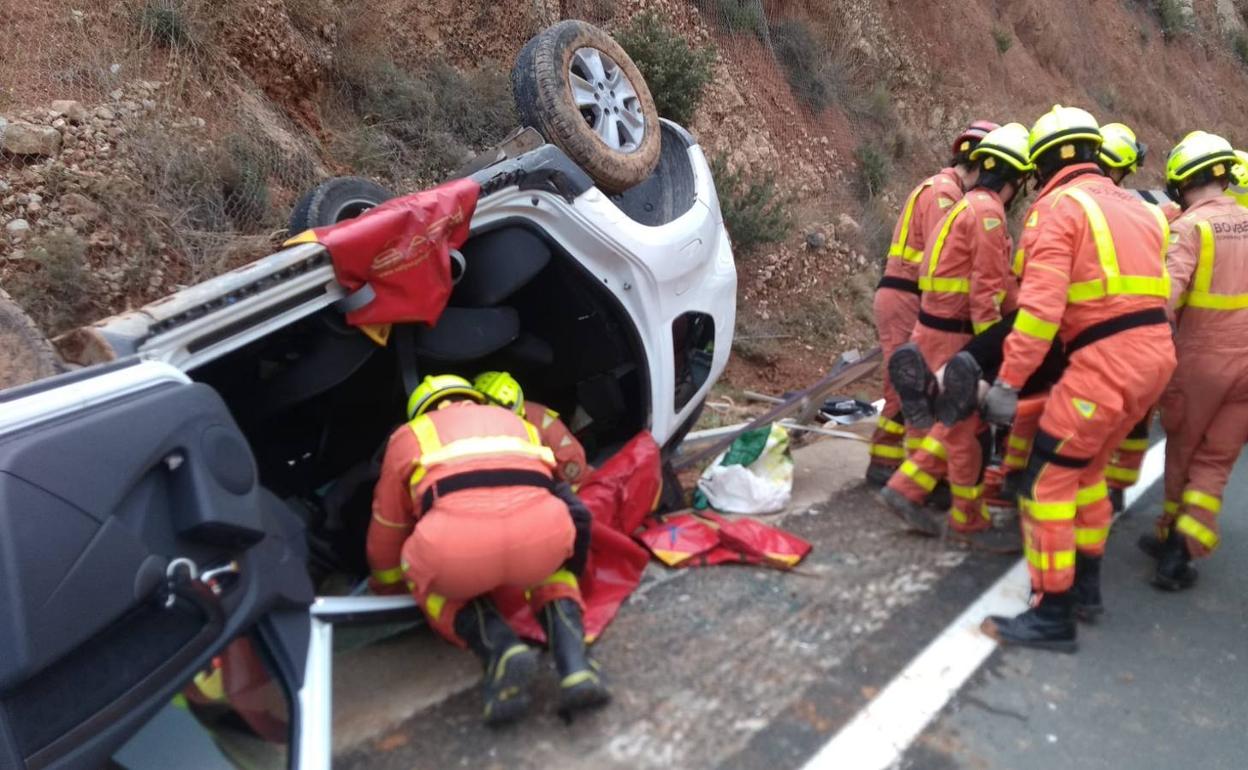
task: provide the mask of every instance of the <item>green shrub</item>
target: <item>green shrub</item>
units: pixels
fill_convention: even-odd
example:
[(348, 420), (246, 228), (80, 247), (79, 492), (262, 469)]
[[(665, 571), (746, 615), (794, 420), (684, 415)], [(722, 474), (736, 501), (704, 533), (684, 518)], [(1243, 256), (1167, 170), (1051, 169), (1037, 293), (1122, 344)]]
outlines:
[(157, 45), (168, 48), (178, 48), (196, 44), (196, 37), (192, 31), (191, 9), (187, 7), (185, 0), (146, 0), (138, 13), (140, 28), (145, 37)]
[(634, 18), (625, 28), (614, 36), (635, 62), (644, 77), (657, 106), (659, 114), (683, 125), (691, 122), (713, 75), (712, 67), (716, 56), (714, 47), (695, 49), (657, 13), (648, 11)]
[(55, 335), (90, 321), (93, 309), (91, 299), (97, 288), (95, 276), (86, 263), (87, 245), (83, 238), (71, 230), (65, 229), (42, 234), (33, 239), (27, 253), (30, 260), (36, 267), (33, 271), (15, 273), (6, 287), (18, 304), (23, 307), (48, 335)]
[(998, 26), (994, 26), (992, 32), (993, 38), (997, 49), (1000, 54), (1004, 54), (1012, 47), (1013, 39), (1011, 32), (1006, 28)]
[(886, 154), (873, 145), (863, 144), (855, 150), (855, 158), (858, 164), (858, 189), (860, 197), (864, 200), (875, 198), (886, 186), (890, 172), (890, 164)]
[(410, 72), (400, 68), (383, 53), (354, 57), (348, 50), (334, 58), (338, 65), (331, 74), (346, 117), (336, 142), (358, 170), (396, 182), (438, 182), (479, 150), (505, 137), (517, 124), (507, 73), (490, 64), (464, 73), (440, 61), (422, 72)]
[(1162, 31), (1164, 40), (1172, 40), (1187, 29), (1188, 21), (1179, 0), (1154, 0), (1154, 10), (1158, 18)]
[(1248, 66), (1248, 34), (1241, 30), (1235, 32), (1231, 37), (1230, 43), (1233, 52), (1241, 64)]
[(703, 15), (709, 15), (720, 28), (731, 34), (752, 34), (760, 38), (766, 35), (768, 28), (762, 0), (698, 0), (697, 4)]
[(771, 175), (756, 179), (746, 178), (745, 174), (729, 169), (725, 156), (721, 154), (712, 158), (710, 162), (725, 225), (732, 239), (734, 248), (739, 255), (749, 255), (762, 244), (782, 241), (792, 232), (793, 222), (788, 209), (789, 200), (781, 194)]
[(226, 214), (238, 229), (245, 232), (254, 232), (267, 222), (270, 209), (269, 170), (273, 163), (272, 149), (242, 134), (231, 134), (223, 139), (220, 163), (220, 179), (222, 199)]
[(772, 30), (773, 49), (784, 70), (791, 90), (798, 99), (815, 112), (821, 112), (833, 101), (834, 89), (824, 63), (824, 46), (817, 41), (806, 23), (798, 20), (785, 20)]

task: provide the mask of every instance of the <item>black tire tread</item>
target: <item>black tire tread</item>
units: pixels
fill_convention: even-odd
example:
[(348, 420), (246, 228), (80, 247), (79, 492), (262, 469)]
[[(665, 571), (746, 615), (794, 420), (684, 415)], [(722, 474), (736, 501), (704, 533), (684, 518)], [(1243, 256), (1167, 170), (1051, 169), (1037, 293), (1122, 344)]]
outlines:
[(62, 360), (54, 348), (35, 323), (7, 293), (0, 289), (0, 390), (24, 384), (55, 375), (65, 370)]
[(335, 222), (334, 213), (341, 204), (352, 199), (361, 198), (374, 201), (375, 205), (396, 197), (394, 192), (366, 178), (349, 176), (331, 178), (323, 182), (300, 198), (293, 210), (288, 223), (288, 233), (292, 236), (307, 229), (329, 225)]

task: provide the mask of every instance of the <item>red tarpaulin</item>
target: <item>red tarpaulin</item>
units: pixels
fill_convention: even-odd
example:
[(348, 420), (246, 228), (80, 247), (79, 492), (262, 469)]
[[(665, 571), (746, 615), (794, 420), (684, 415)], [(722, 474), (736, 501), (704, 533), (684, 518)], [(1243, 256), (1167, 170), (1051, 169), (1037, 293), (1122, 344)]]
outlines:
[(336, 278), (352, 294), (368, 286), (375, 296), (363, 306), (347, 312), (347, 322), (357, 326), (373, 326), (409, 322), (435, 323), (448, 301), (452, 287), (449, 251), (466, 241), (480, 188), (473, 180), (463, 179), (382, 203), (359, 217), (296, 235), (286, 245), (315, 242), (324, 245), (330, 254)]
[[(614, 617), (623, 601), (636, 589), (649, 558), (648, 552), (631, 538), (631, 534), (655, 508), (661, 489), (660, 449), (648, 432), (643, 432), (635, 437), (601, 467), (596, 469), (577, 491), (594, 518), (590, 554), (585, 573), (579, 580), (586, 605), (585, 628), (587, 638), (592, 641), (598, 637)], [(545, 635), (519, 589), (498, 589), (492, 597), (512, 627), (523, 637), (544, 641)]]
[(651, 520), (638, 537), (661, 562), (672, 567), (705, 566), (729, 563), (760, 564), (786, 570), (800, 562), (811, 551), (811, 545), (801, 538), (753, 519), (730, 520), (710, 511), (676, 513)]

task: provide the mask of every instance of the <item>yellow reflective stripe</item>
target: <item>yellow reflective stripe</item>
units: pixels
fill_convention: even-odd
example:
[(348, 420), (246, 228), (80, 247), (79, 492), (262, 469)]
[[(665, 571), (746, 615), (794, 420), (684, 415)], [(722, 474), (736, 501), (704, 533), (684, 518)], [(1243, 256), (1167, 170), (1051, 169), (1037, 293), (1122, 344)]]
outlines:
[(1220, 512), (1222, 505), (1220, 498), (1195, 490), (1190, 489), (1183, 492), (1182, 499), (1182, 503), (1196, 506), (1216, 514)]
[(922, 437), (907, 437), (904, 441), (905, 449), (911, 451), (916, 451), (921, 448), (922, 442), (923, 441)]
[(1145, 451), (1149, 448), (1150, 444), (1148, 439), (1126, 439), (1119, 445), (1119, 449), (1123, 451), (1130, 451), (1134, 452)]
[(1105, 472), (1105, 477), (1110, 480), (1132, 484), (1139, 480), (1140, 472), (1138, 469), (1129, 469), (1111, 465), (1106, 467)]
[(877, 424), (879, 428), (888, 433), (896, 435), (901, 435), (905, 433), (905, 428), (904, 424), (893, 420), (883, 415), (878, 418)]
[[(1079, 303), (1121, 294), (1168, 298), (1170, 294), (1169, 276), (1165, 265), (1164, 254), (1160, 262), (1161, 276), (1126, 276), (1120, 275), (1116, 251), (1111, 232), (1103, 212), (1092, 196), (1077, 187), (1062, 192), (1062, 196), (1069, 196), (1079, 204), (1087, 216), (1104, 278), (1096, 280), (1070, 283), (1068, 290), (1068, 302)], [(1168, 240), (1168, 228), (1162, 215), (1159, 220), (1163, 229), (1163, 244)]]
[(1076, 188), (1071, 188), (1062, 193), (1074, 199), (1083, 209), (1088, 220), (1102, 270), (1106, 278), (1113, 278), (1119, 276), (1119, 271), (1116, 250), (1108, 223), (1102, 210), (1093, 198), (1086, 191)]
[(444, 596), (430, 592), (426, 598), (424, 608), (430, 618), (437, 622), (440, 617), (447, 600)]
[(1019, 456), (1009, 455), (1004, 460), (1005, 465), (1013, 469), (1022, 469), (1026, 467), (1027, 458), (1017, 457)]
[(1036, 501), (1023, 496), (1020, 500), (1022, 512), (1028, 514), (1034, 519), (1042, 521), (1051, 521), (1074, 520), (1076, 513), (1076, 503), (1072, 501), (1068, 502), (1044, 502)]
[(981, 495), (984, 489), (983, 485), (971, 486), (963, 486), (954, 484), (950, 484), (950, 489), (953, 496), (972, 501), (978, 499)]
[(1026, 452), (1030, 450), (1031, 446), (1031, 440), (1011, 434), (1008, 438), (1008, 447), (1022, 452)]
[(902, 446), (891, 445), (871, 444), (869, 448), (869, 454), (878, 457), (892, 459), (904, 459), (906, 455), (906, 451)]
[(1179, 532), (1198, 541), (1208, 549), (1213, 550), (1218, 545), (1219, 539), (1218, 535), (1196, 519), (1186, 514), (1182, 514), (1175, 523), (1175, 529)]
[(383, 585), (389, 585), (401, 582), (404, 578), (404, 571), (400, 566), (388, 569), (380, 570), (373, 570), (371, 573), (372, 577), (379, 583)]
[(921, 262), (923, 255), (922, 251), (914, 249), (908, 246), (909, 235), (915, 206), (918, 198), (922, 191), (934, 185), (930, 177), (917, 187), (910, 195), (903, 210), (901, 224), (896, 241), (890, 244), (888, 258), (900, 258), (908, 262)]
[(1190, 291), (1184, 295), (1183, 302), (1185, 306), (1210, 310), (1229, 311), (1248, 309), (1248, 294), (1229, 294), (1215, 293), (1211, 291), (1215, 254), (1215, 242), (1211, 224), (1207, 221), (1196, 223), (1200, 234), (1201, 246), (1198, 262)]
[(1058, 551), (1050, 553), (1038, 551), (1032, 548), (1029, 544), (1025, 544), (1025, 551), (1027, 562), (1040, 571), (1059, 571), (1073, 568), (1075, 563), (1075, 550)]
[(1020, 277), (1023, 275), (1025, 262), (1023, 249), (1021, 246), (1016, 251), (1012, 260), (1011, 269), (1015, 276)]
[(922, 276), (918, 281), (920, 290), (926, 292), (937, 292), (970, 294), (970, 281), (966, 278), (932, 277)]
[(1180, 505), (1179, 501), (1165, 500), (1163, 503), (1163, 511), (1168, 514), (1172, 514), (1177, 513)]
[[(480, 456), (501, 454), (520, 455), (536, 459), (552, 467), (556, 464), (552, 451), (547, 447), (535, 445), (529, 441), (513, 436), (487, 436), (485, 437), (471, 437), (457, 440), (434, 452), (422, 455), (420, 462), (422, 470), (444, 463)], [(418, 474), (413, 474), (412, 484), (419, 483)]]
[(1058, 333), (1058, 324), (1046, 321), (1032, 314), (1025, 309), (1020, 308), (1015, 319), (1013, 329), (1029, 336), (1046, 341), (1052, 341)]
[(996, 324), (1001, 319), (996, 319), (991, 321), (974, 323), (972, 324), (974, 333), (975, 335), (979, 335), (986, 331)]
[(524, 425), (529, 438), (530, 443), (534, 445), (541, 446), (542, 444), (541, 436), (537, 427), (528, 421), (524, 421)]
[(425, 456), (442, 449), (442, 443), (438, 435), (436, 426), (428, 415), (421, 415), (408, 424), (417, 438), (422, 456), (413, 473), (410, 482), (413, 486), (419, 483), (427, 471), (424, 460)]
[(540, 585), (565, 585), (575, 589), (579, 590), (579, 583), (576, 576), (570, 570), (564, 569), (560, 569), (542, 581)]
[(939, 260), (949, 233), (957, 218), (967, 209), (968, 203), (967, 199), (962, 199), (954, 207), (945, 218), (933, 246), (926, 276), (921, 276), (919, 280), (920, 290), (929, 291), (960, 293), (969, 293), (970, 287), (969, 278), (949, 278), (936, 276)]
[(1075, 528), (1075, 538), (1076, 546), (1086, 547), (1099, 545), (1104, 543), (1107, 539), (1109, 528), (1091, 529)]
[(900, 466), (900, 471), (905, 475), (912, 479), (916, 484), (929, 493), (934, 489), (937, 483), (936, 479), (921, 469), (912, 460), (907, 460)]
[(1169, 246), (1170, 230), (1169, 220), (1159, 206), (1145, 203), (1156, 220), (1162, 232), (1161, 245), (1159, 259), (1161, 270), (1161, 277), (1169, 286), (1170, 276), (1166, 258)]
[(927, 436), (922, 439), (919, 448), (943, 460), (947, 460), (947, 452), (946, 447), (940, 442), (931, 436)]
[(1109, 497), (1109, 492), (1106, 482), (1102, 481), (1092, 486), (1078, 489), (1076, 496), (1076, 506), (1082, 507), (1090, 505)]

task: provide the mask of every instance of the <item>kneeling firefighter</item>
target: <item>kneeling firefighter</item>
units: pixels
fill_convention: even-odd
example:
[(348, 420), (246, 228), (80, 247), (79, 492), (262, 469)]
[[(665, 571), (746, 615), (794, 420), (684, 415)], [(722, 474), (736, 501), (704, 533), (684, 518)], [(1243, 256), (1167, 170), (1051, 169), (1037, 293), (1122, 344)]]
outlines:
[(543, 446), (537, 429), (512, 412), (486, 403), (486, 397), (466, 380), (454, 375), (427, 376), (408, 401), (409, 422), (391, 434), (375, 494), (367, 544), (371, 588), (378, 593), (413, 592), (434, 630), (455, 645), (472, 649), (484, 663), (484, 720), (494, 726), (522, 717), (531, 702), (531, 685), (538, 668), (538, 652), (521, 642), (486, 596), (495, 589), (506, 586), (527, 588), (531, 607), (545, 627), (561, 680), (559, 711), (565, 713), (606, 703), (610, 696), (584, 646), (583, 605), (577, 578), (588, 552), (588, 514), (568, 489), (562, 496), (552, 473), (556, 461), (550, 449)]
[(489, 371), (478, 374), (474, 379), (474, 387), (487, 397), (489, 402), (510, 410), (537, 427), (543, 444), (551, 450), (556, 460), (555, 477), (575, 487), (582, 481), (588, 469), (586, 453), (584, 447), (560, 417), (558, 412), (540, 403), (526, 399), (520, 383), (508, 372)]

